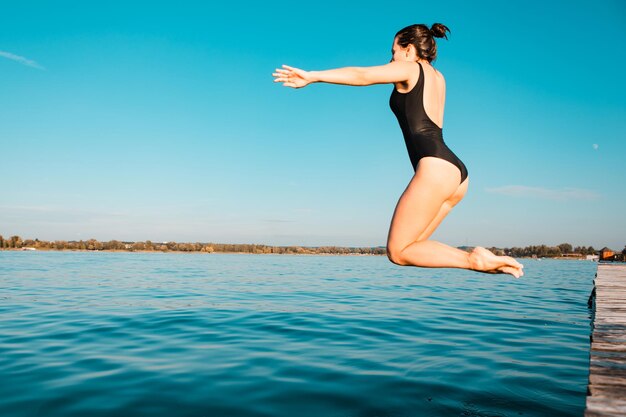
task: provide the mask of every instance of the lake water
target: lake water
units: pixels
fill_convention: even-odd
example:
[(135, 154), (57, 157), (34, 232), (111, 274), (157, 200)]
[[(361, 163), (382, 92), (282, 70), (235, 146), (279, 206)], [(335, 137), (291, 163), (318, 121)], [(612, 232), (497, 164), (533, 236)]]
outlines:
[(507, 275), (490, 275), (454, 269), (423, 269), (396, 266), (381, 256), (347, 256), (70, 252), (0, 252), (0, 416), (226, 416), (371, 417), (430, 416), (583, 416), (588, 378), (590, 318), (587, 302), (597, 264), (587, 261), (524, 260), (525, 276), (517, 280)]

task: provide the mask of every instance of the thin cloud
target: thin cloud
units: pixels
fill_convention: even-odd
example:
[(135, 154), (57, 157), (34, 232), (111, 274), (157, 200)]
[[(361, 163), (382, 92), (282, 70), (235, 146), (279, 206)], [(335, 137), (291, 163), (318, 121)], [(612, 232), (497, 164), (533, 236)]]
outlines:
[(503, 187), (486, 188), (485, 190), (490, 193), (522, 198), (527, 197), (551, 200), (567, 201), (568, 200), (591, 200), (599, 198), (599, 194), (591, 190), (567, 187), (559, 189), (552, 189), (540, 187), (534, 187), (519, 185), (508, 185)]
[(263, 221), (270, 223), (291, 223), (295, 222), (293, 220), (279, 219), (263, 219)]
[(21, 64), (42, 70), (46, 69), (35, 61), (9, 52), (3, 51), (0, 50), (0, 57), (3, 57), (17, 62)]

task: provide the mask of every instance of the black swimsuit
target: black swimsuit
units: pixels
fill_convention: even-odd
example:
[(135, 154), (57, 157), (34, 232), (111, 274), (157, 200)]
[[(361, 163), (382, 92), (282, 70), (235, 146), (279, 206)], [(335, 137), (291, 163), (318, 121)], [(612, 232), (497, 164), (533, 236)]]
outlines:
[(426, 114), (423, 103), (424, 77), (424, 69), (419, 61), (420, 73), (417, 83), (412, 90), (406, 93), (400, 93), (394, 88), (389, 101), (391, 109), (397, 118), (401, 128), (412, 165), (415, 170), (419, 161), (422, 157), (433, 156), (451, 162), (461, 171), (461, 183), (467, 178), (468, 173), (464, 164), (447, 146), (443, 140), (442, 130)]

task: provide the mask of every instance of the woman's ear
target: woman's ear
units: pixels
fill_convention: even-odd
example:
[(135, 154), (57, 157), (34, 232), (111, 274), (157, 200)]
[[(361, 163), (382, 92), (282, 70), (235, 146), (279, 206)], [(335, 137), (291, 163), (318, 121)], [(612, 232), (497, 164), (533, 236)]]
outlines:
[(412, 44), (410, 44), (407, 46), (406, 55), (408, 58), (411, 53), (411, 51), (413, 51), (415, 55), (416, 56), (417, 56), (417, 52), (415, 46)]

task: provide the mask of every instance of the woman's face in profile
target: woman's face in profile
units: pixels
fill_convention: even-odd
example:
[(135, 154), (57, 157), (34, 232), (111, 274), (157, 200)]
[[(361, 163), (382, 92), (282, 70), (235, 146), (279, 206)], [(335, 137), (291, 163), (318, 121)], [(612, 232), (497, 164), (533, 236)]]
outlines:
[(390, 61), (390, 62), (397, 61), (403, 61), (407, 60), (406, 52), (408, 47), (406, 48), (402, 48), (397, 42), (397, 37), (395, 37), (393, 43), (391, 53), (392, 53), (392, 57)]

